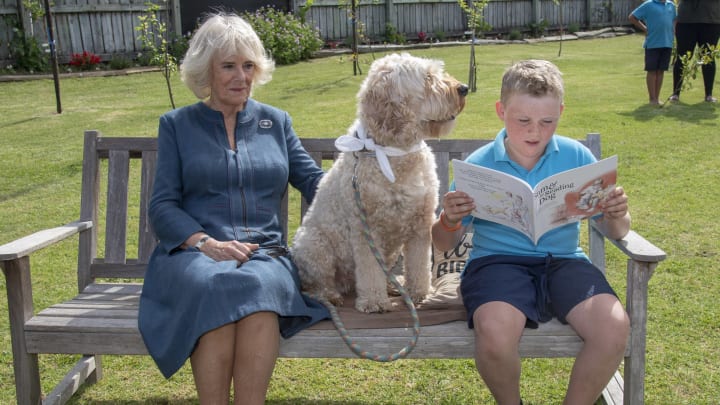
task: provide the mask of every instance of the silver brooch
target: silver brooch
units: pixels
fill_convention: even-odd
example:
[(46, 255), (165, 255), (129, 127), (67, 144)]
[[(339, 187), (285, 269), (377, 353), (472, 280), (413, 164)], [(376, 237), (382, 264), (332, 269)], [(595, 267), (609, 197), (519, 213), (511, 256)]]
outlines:
[(273, 127), (271, 126), (273, 125), (271, 120), (264, 119), (259, 121), (259, 127), (264, 129), (268, 129)]

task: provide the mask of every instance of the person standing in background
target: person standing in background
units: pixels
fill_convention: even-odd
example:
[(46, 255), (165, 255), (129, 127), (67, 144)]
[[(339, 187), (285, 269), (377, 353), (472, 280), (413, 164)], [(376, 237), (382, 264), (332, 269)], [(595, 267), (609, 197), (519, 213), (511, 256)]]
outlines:
[[(673, 69), (673, 92), (669, 101), (678, 101), (683, 84), (682, 79), (683, 65), (680, 57), (693, 52), (696, 46), (706, 50), (710, 46), (717, 46), (720, 38), (720, 0), (681, 0), (678, 5), (678, 15), (676, 29), (677, 52)], [(714, 59), (709, 63), (701, 65), (706, 102), (716, 103), (718, 99), (713, 96), (713, 89), (716, 72), (716, 64)]]
[(659, 94), (662, 87), (665, 71), (669, 68), (673, 45), (674, 27), (677, 14), (675, 5), (672, 0), (647, 0), (635, 9), (628, 17), (631, 23), (646, 34), (643, 46), (645, 50), (645, 61), (646, 81), (650, 104), (659, 105)]

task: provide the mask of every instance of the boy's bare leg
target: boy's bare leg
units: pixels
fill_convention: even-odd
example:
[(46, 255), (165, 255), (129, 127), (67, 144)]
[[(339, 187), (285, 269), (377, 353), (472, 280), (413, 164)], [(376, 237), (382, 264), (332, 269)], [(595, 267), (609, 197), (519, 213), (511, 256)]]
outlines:
[(630, 326), (629, 318), (622, 305), (615, 296), (608, 294), (601, 294), (592, 297), (580, 303), (569, 312), (566, 319), (584, 341), (584, 345), (576, 359), (572, 371), (564, 404), (569, 405), (586, 404), (590, 405), (595, 402), (608, 382), (616, 371), (624, 355)]
[(658, 80), (658, 74), (663, 72), (661, 71), (648, 71), (646, 77), (646, 83), (648, 91), (649, 99), (650, 104), (659, 104), (659, 96), (660, 88), (662, 84), (662, 74)]
[(480, 305), (473, 315), (475, 338), (475, 360), (476, 366), (482, 378), (494, 397), (498, 405), (516, 405), (521, 402), (519, 385), (521, 369), (521, 363), (518, 346), (526, 321), (525, 315), (517, 309), (509, 304), (502, 302), (495, 301)]

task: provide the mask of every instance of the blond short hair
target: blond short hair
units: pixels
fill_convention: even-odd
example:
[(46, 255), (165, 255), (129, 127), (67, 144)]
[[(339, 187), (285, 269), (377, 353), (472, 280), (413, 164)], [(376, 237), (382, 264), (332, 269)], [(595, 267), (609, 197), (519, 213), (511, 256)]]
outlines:
[(564, 87), (561, 73), (557, 66), (550, 62), (545, 60), (524, 60), (514, 64), (505, 71), (502, 80), (500, 100), (505, 105), (510, 97), (515, 94), (524, 94), (539, 97), (549, 95), (556, 96), (562, 103), (564, 94)]
[(189, 42), (189, 46), (180, 68), (181, 79), (199, 99), (204, 99), (210, 96), (210, 75), (213, 58), (217, 56), (241, 55), (256, 64), (255, 74), (253, 78), (253, 86), (270, 82), (275, 65), (274, 61), (270, 58), (258, 36), (250, 24), (236, 14), (220, 12), (209, 15), (193, 35)]

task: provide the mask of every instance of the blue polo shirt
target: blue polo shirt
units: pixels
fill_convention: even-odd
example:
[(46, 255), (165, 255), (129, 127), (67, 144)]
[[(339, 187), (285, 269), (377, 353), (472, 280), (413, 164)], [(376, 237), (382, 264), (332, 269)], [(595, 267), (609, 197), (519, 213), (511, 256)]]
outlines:
[[(588, 259), (579, 244), (580, 222), (569, 224), (550, 230), (540, 238), (537, 245), (521, 232), (504, 225), (467, 215), (463, 220), (464, 225), (472, 222), (474, 230), (473, 237), (473, 246), (467, 263), (476, 258), (491, 255), (511, 255), (543, 257), (551, 254), (555, 257)], [(493, 142), (474, 151), (465, 161), (500, 171), (525, 180), (532, 187), (542, 180), (554, 174), (592, 163), (596, 161), (591, 151), (578, 141), (554, 134), (549, 142), (543, 155), (530, 172), (510, 159), (504, 144), (507, 130), (503, 129), (498, 134)], [(451, 189), (456, 188), (453, 182)]]
[(647, 49), (658, 48), (672, 48), (674, 43), (674, 22), (677, 17), (676, 7), (672, 0), (661, 1), (659, 0), (647, 0), (635, 9), (631, 14), (639, 20), (643, 21), (647, 27), (647, 35), (645, 39), (643, 47)]

